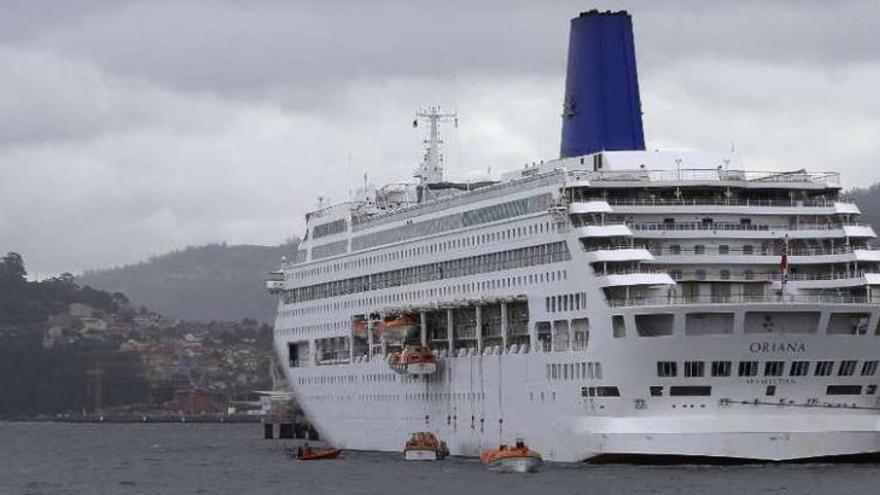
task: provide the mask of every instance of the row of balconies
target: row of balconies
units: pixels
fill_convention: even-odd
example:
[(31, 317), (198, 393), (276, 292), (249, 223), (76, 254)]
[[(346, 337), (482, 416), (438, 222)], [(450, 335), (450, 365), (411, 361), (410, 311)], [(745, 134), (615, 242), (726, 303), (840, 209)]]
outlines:
[(714, 295), (708, 296), (671, 295), (664, 297), (648, 297), (608, 298), (608, 304), (612, 307), (635, 306), (658, 306), (679, 305), (750, 304), (771, 303), (817, 305), (824, 304), (866, 304), (875, 302), (872, 298), (865, 296), (826, 294), (774, 294), (754, 295), (734, 294), (721, 296)]
[(632, 222), (608, 225), (583, 226), (574, 228), (575, 233), (582, 238), (621, 237), (635, 237), (634, 230), (641, 238), (728, 238), (751, 239), (779, 239), (787, 237), (794, 239), (832, 238), (846, 237), (853, 238), (873, 238), (877, 236), (870, 226), (855, 224), (838, 224), (826, 225), (822, 224), (773, 226), (769, 225), (681, 223), (672, 224)]

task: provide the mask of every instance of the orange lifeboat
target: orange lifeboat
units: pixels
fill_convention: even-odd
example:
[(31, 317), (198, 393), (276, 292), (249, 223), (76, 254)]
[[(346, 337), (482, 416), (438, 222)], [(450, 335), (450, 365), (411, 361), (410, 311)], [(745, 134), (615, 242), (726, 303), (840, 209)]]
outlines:
[(378, 332), (384, 337), (386, 341), (403, 341), (408, 336), (415, 332), (417, 328), (417, 324), (416, 320), (413, 316), (405, 314), (400, 314), (395, 316), (390, 317), (379, 323), (378, 328)]
[(498, 449), (488, 449), (481, 452), (480, 458), (482, 463), (490, 470), (496, 472), (512, 472), (527, 473), (537, 471), (543, 464), (543, 460), (540, 454), (532, 450), (519, 438), (514, 446), (501, 445)]
[(404, 452), (406, 461), (430, 461), (444, 459), (448, 454), (448, 449), (444, 441), (440, 441), (432, 432), (414, 432), (406, 442)]
[(400, 355), (400, 364), (403, 366), (406, 373), (414, 375), (426, 375), (435, 373), (437, 369), (437, 361), (430, 349), (424, 346), (407, 346)]
[(288, 457), (292, 459), (303, 460), (317, 460), (334, 459), (338, 458), (342, 451), (337, 448), (322, 448), (314, 449), (307, 444), (295, 449), (291, 447), (286, 447), (285, 450)]
[(401, 359), (401, 352), (392, 352), (386, 357), (386, 362), (393, 371), (401, 374), (406, 372), (406, 367), (402, 364)]

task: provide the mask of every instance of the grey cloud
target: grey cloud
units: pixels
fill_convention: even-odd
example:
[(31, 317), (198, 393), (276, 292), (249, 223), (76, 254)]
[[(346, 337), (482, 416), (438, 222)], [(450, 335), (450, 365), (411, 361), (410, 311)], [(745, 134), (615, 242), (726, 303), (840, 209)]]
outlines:
[[(212, 241), (274, 243), (299, 232), (303, 212), (315, 205), (318, 191), (341, 201), (367, 171), (376, 182), (409, 178), (420, 156), (418, 133), (407, 126), (416, 107), (433, 102), (459, 109), (462, 127), (446, 132), (450, 174), (461, 177), (475, 170), (500, 172), (557, 155), (568, 19), (587, 6), (579, 1), (539, 2), (420, 2), (397, 0), (370, 2), (106, 1), (46, 2), (0, 0), (0, 116), (0, 251), (20, 250), (35, 272), (50, 273), (130, 262), (188, 244)], [(633, 13), (648, 140), (651, 146), (737, 147), (752, 168), (841, 168), (850, 184), (874, 182), (880, 174), (873, 169), (879, 105), (874, 89), (880, 84), (880, 58), (872, 30), (879, 11), (877, 2), (784, 2), (679, 2), (609, 2), (601, 8), (627, 8)]]

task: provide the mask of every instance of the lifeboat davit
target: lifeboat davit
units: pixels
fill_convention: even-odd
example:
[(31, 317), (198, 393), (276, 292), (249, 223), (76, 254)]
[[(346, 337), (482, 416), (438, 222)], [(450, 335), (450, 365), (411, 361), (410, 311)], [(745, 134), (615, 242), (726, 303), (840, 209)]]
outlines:
[(414, 432), (407, 441), (404, 448), (405, 460), (410, 461), (431, 461), (443, 459), (448, 455), (448, 449), (444, 441), (440, 441), (432, 432)]
[(437, 361), (430, 349), (424, 346), (407, 346), (400, 355), (399, 361), (400, 365), (404, 368), (404, 372), (414, 375), (426, 375), (435, 373), (437, 369)]
[(537, 471), (543, 464), (543, 460), (540, 454), (532, 450), (521, 440), (517, 440), (516, 444), (513, 446), (500, 445), (499, 449), (488, 449), (481, 452), (480, 458), (482, 463), (490, 470), (496, 472), (510, 472), (527, 473)]
[(414, 317), (406, 314), (401, 314), (386, 319), (379, 324), (378, 328), (378, 332), (384, 337), (386, 341), (403, 341), (417, 330), (418, 326)]
[(368, 333), (368, 322), (365, 320), (352, 320), (352, 327), (354, 335), (360, 337), (366, 337)]

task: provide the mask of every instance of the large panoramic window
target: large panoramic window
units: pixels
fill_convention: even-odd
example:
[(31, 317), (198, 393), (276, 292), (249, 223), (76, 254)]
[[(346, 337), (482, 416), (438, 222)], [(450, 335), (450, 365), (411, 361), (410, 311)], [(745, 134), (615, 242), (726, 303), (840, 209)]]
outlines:
[(408, 267), (401, 269), (383, 272), (287, 290), (284, 293), (284, 302), (289, 304), (370, 291), (392, 288), (407, 285), (512, 269), (566, 261), (570, 260), (570, 254), (564, 241), (552, 243), (440, 262)]

